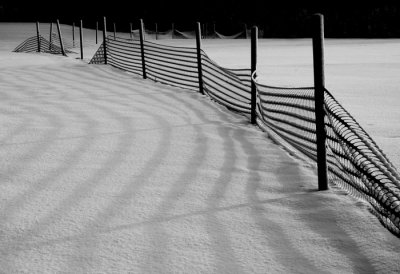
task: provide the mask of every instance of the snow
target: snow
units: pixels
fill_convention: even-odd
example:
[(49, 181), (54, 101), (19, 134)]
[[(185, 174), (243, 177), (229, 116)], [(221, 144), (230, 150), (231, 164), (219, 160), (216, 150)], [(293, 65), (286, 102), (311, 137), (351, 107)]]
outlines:
[[(364, 205), (337, 189), (321, 192), (316, 191), (317, 180), (314, 171), (289, 155), (243, 117), (230, 112), (198, 93), (154, 83), (104, 65), (88, 65), (74, 56), (66, 57), (38, 54), (10, 53), (21, 41), (21, 32), (29, 32), (26, 24), (0, 24), (0, 34), (6, 42), (0, 44), (0, 217), (0, 272), (9, 273), (328, 273), (400, 273), (400, 241), (383, 227)], [(210, 42), (210, 56), (217, 47), (217, 42)], [(87, 52), (96, 50), (94, 44)]]

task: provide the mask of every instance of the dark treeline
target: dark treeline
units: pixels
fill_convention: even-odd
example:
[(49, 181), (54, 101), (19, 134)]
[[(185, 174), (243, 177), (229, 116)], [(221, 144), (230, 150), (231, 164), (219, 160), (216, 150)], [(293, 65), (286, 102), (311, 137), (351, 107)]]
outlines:
[(160, 31), (170, 29), (173, 22), (178, 30), (192, 30), (196, 21), (207, 23), (208, 30), (212, 32), (214, 23), (218, 32), (228, 35), (243, 30), (244, 26), (258, 25), (264, 37), (309, 37), (309, 16), (315, 13), (322, 13), (325, 17), (325, 32), (327, 37), (354, 37), (381, 38), (400, 37), (400, 9), (396, 3), (387, 3), (366, 1), (362, 2), (325, 2), (317, 4), (282, 1), (271, 2), (267, 0), (241, 1), (235, 0), (213, 1), (209, 0), (193, 2), (187, 1), (133, 1), (128, 2), (119, 0), (102, 2), (103, 1), (52, 1), (46, 0), (25, 2), (9, 0), (3, 0), (0, 4), (0, 15), (1, 21), (34, 21), (49, 22), (60, 18), (60, 22), (68, 24), (83, 18), (86, 27), (94, 27), (96, 21), (101, 21), (103, 16), (107, 16), (109, 22), (116, 22), (119, 31), (128, 31), (130, 21), (136, 29), (138, 25), (138, 19), (143, 18), (147, 28), (153, 29), (156, 22)]

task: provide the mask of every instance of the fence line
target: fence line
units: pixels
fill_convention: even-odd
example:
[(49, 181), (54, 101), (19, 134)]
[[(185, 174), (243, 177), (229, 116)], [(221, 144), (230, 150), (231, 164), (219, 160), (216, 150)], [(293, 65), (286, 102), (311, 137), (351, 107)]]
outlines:
[[(106, 37), (90, 63), (104, 63), (104, 59), (108, 58), (109, 64), (144, 77), (141, 67), (145, 66), (148, 79), (179, 87), (199, 91), (200, 87), (204, 88), (204, 93), (214, 100), (230, 109), (247, 116), (253, 121), (252, 110), (255, 114), (255, 123), (272, 134), (316, 164), (320, 161), (318, 139), (321, 130), (317, 128), (316, 108), (321, 107), (322, 131), (326, 136), (322, 143), (326, 152), (327, 177), (329, 182), (346, 190), (351, 194), (369, 203), (373, 212), (386, 228), (396, 235), (400, 237), (400, 174), (373, 140), (325, 88), (323, 80), (323, 29), (316, 28), (318, 43), (313, 45), (317, 52), (314, 56), (320, 64), (315, 67), (320, 78), (316, 80), (315, 87), (295, 88), (274, 87), (258, 83), (256, 73), (256, 45), (252, 45), (254, 66), (249, 69), (230, 69), (219, 66), (201, 49), (200, 36), (200, 25), (198, 25), (197, 48), (167, 46), (144, 40), (142, 46), (138, 40)], [(200, 52), (202, 85), (199, 86), (198, 59), (198, 52)], [(257, 36), (257, 29), (253, 28), (253, 41)], [(327, 189), (327, 185), (319, 184), (319, 190)], [(320, 106), (316, 102), (318, 97), (323, 98)], [(321, 60), (318, 60), (318, 49)], [(105, 55), (103, 48), (107, 50)]]
[[(316, 164), (321, 161), (318, 140), (321, 131), (326, 135), (322, 143), (326, 154), (325, 165), (327, 181), (340, 187), (352, 195), (369, 203), (371, 210), (388, 230), (400, 238), (400, 175), (398, 171), (370, 136), (342, 106), (324, 86), (323, 71), (323, 28), (315, 28), (320, 41), (313, 45), (314, 51), (314, 67), (316, 71), (314, 87), (294, 88), (273, 87), (257, 82), (256, 57), (257, 46), (252, 44), (252, 64), (250, 69), (230, 69), (219, 66), (201, 48), (201, 29), (199, 23), (196, 47), (178, 47), (159, 44), (150, 41), (106, 36), (106, 21), (104, 17), (103, 42), (89, 63), (106, 63), (121, 69), (161, 83), (198, 91), (202, 88), (204, 93), (215, 101), (246, 116), (261, 128), (280, 140), (284, 145), (293, 149)], [(36, 36), (29, 38), (13, 51), (38, 51), (56, 53), (62, 53), (63, 39), (51, 32), (51, 43), (41, 36), (38, 27)], [(257, 28), (253, 28), (252, 40), (256, 41)], [(319, 182), (319, 190), (327, 189), (324, 185)], [(321, 17), (314, 20), (322, 26)], [(319, 119), (317, 114), (319, 106), (322, 111)], [(318, 118), (321, 122), (322, 128), (318, 129)], [(52, 41), (59, 41), (59, 46)], [(316, 61), (319, 53), (321, 59)]]

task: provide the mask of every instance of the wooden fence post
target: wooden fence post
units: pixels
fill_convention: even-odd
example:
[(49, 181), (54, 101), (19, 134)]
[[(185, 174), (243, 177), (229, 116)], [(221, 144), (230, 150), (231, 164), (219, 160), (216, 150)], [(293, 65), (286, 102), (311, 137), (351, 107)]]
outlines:
[(143, 79), (145, 79), (147, 78), (145, 62), (144, 42), (144, 26), (143, 21), (144, 20), (140, 19), (140, 26), (139, 30), (140, 36), (141, 56), (142, 62), (142, 73)]
[(116, 25), (114, 21), (113, 25), (114, 35), (114, 40), (116, 40)]
[(324, 19), (322, 14), (316, 14), (312, 16), (313, 50), (314, 85), (315, 91), (315, 104), (316, 126), (317, 157), (318, 181), (318, 186), (319, 190), (327, 190), (328, 188), (327, 166), (326, 155), (326, 138), (325, 123), (324, 119), (325, 115), (324, 106), (325, 81), (324, 70)]
[(49, 42), (49, 50), (51, 53), (52, 47), (52, 32), (53, 24), (51, 21), (50, 25), (50, 29)]
[(104, 17), (103, 24), (103, 48), (105, 64), (107, 64), (107, 44), (106, 46), (107, 42), (107, 30), (106, 17)]
[(247, 24), (244, 24), (245, 38), (246, 39), (248, 39), (247, 26)]
[(202, 68), (201, 48), (201, 27), (200, 22), (197, 22), (196, 25), (196, 42), (197, 54), (198, 72), (199, 91), (200, 93), (204, 95), (203, 83)]
[(132, 28), (132, 23), (128, 24), (130, 25), (130, 38), (132, 41), (133, 37)]
[[(255, 26), (252, 28), (251, 35), (251, 75), (253, 75), (253, 73), (256, 73), (257, 67), (257, 54), (258, 34), (258, 28), (259, 27)], [(251, 81), (251, 122), (252, 124), (256, 124), (256, 103), (257, 89), (255, 81)]]
[(63, 43), (61, 30), (60, 27), (59, 21), (57, 18), (57, 27), (59, 38), (61, 50), (62, 55), (66, 56), (64, 55), (66, 55), (65, 52)]
[(96, 44), (98, 44), (98, 21), (96, 21)]
[(38, 53), (39, 52), (41, 52), (41, 44), (40, 33), (39, 22), (36, 22), (37, 38)]
[(83, 61), (83, 23), (81, 19), (80, 22), (80, 30), (79, 28), (80, 36), (80, 48), (81, 58)]
[(158, 26), (156, 22), (155, 25), (155, 29), (156, 37), (155, 37), (157, 41), (158, 39)]
[(75, 24), (73, 21), (72, 28), (72, 33), (73, 47), (75, 47)]
[(174, 39), (174, 35), (175, 29), (174, 23), (172, 23), (172, 37), (170, 38)]

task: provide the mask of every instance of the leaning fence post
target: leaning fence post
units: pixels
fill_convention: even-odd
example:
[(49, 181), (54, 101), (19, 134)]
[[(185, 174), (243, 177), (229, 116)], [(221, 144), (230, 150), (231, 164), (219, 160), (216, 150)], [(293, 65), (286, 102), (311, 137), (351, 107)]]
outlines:
[(106, 46), (107, 40), (107, 30), (106, 17), (104, 17), (103, 26), (103, 49), (105, 64), (107, 64), (107, 44)]
[(98, 21), (96, 21), (96, 44), (98, 44)]
[(52, 47), (52, 32), (53, 24), (51, 21), (50, 25), (50, 29), (49, 42), (49, 50), (51, 53)]
[(196, 44), (197, 54), (198, 72), (198, 77), (199, 89), (200, 93), (204, 95), (203, 83), (202, 68), (201, 48), (201, 26), (199, 22), (197, 22), (196, 29)]
[(326, 138), (325, 123), (324, 119), (325, 115), (324, 108), (325, 79), (324, 74), (324, 20), (322, 14), (315, 14), (312, 18), (313, 46), (313, 59), (314, 77), (315, 99), (316, 130), (317, 152), (318, 185), (319, 190), (327, 190), (328, 188), (327, 166), (326, 155)]
[(81, 58), (83, 61), (83, 23), (81, 19), (80, 22), (80, 30), (79, 28), (80, 36), (80, 48)]
[[(257, 53), (258, 27), (254, 26), (251, 31), (251, 76), (256, 73), (257, 67)], [(255, 81), (251, 81), (251, 122), (252, 124), (256, 124), (256, 103), (257, 89)]]
[(139, 30), (140, 38), (141, 54), (142, 64), (142, 73), (143, 79), (145, 79), (147, 78), (146, 71), (145, 60), (144, 43), (144, 26), (143, 21), (144, 20), (140, 19), (140, 26)]
[(64, 55), (66, 55), (65, 52), (63, 43), (61, 31), (59, 21), (57, 18), (57, 27), (59, 38), (61, 50), (62, 55), (66, 56)]
[(38, 52), (41, 52), (41, 44), (40, 33), (39, 22), (36, 22), (37, 36), (37, 42), (38, 48)]

